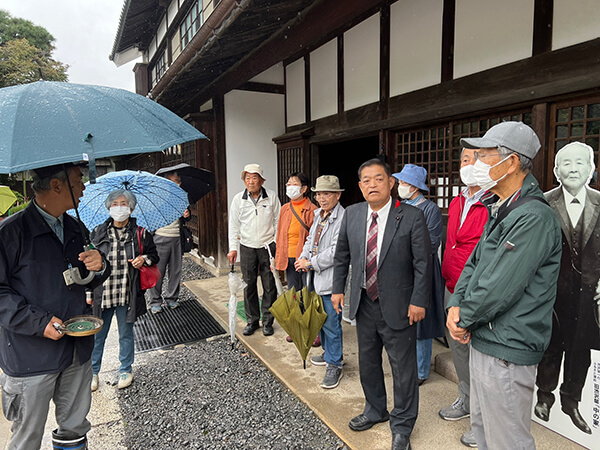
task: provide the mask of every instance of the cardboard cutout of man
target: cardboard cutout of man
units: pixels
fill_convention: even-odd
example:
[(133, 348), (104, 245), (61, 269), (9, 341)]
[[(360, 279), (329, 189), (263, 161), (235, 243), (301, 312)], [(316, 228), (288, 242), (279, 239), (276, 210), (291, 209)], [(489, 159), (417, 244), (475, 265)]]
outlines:
[(533, 413), (543, 421), (549, 421), (551, 408), (555, 401), (554, 391), (558, 384), (561, 363), (564, 353), (564, 375), (560, 389), (561, 409), (583, 433), (591, 434), (591, 430), (578, 408), (591, 360), (591, 349), (600, 350), (600, 335), (598, 325), (598, 293), (600, 289), (600, 266), (597, 259), (600, 254), (600, 193), (587, 186), (595, 170), (592, 147), (580, 142), (573, 142), (563, 147), (556, 153), (554, 173), (561, 185), (545, 194), (550, 205), (556, 212), (563, 232), (562, 245), (563, 249), (556, 301), (554, 308), (552, 336), (550, 344), (539, 366), (536, 383), (538, 387), (537, 402)]

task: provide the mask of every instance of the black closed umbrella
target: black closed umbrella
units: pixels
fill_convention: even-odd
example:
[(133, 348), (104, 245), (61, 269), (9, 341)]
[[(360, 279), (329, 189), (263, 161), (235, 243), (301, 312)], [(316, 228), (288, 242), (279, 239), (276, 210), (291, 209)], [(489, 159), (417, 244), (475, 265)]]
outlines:
[(190, 205), (197, 203), (200, 199), (210, 192), (216, 189), (214, 173), (208, 170), (191, 166), (185, 163), (182, 163), (171, 167), (163, 168), (157, 171), (155, 175), (165, 176), (173, 172), (177, 172), (181, 180), (181, 188), (187, 192)]

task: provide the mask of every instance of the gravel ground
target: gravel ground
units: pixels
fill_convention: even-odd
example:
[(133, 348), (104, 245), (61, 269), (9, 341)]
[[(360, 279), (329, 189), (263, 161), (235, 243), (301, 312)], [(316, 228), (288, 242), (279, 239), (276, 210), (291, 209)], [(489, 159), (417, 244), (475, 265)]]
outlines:
[[(135, 381), (131, 387), (116, 394), (124, 420), (125, 435), (121, 444), (130, 449), (160, 448), (165, 449), (202, 448), (221, 449), (253, 448), (258, 449), (344, 449), (343, 443), (302, 403), (273, 377), (242, 345), (232, 350), (229, 341), (225, 337), (178, 347), (171, 351), (151, 352), (136, 356)], [(187, 258), (184, 258), (183, 280), (206, 278), (212, 276)], [(193, 295), (187, 288), (182, 287), (182, 299)]]

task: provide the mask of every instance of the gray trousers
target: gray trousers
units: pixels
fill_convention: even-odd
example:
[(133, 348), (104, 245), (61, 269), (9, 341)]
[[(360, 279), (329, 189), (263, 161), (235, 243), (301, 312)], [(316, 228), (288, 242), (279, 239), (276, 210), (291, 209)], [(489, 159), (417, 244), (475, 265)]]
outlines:
[[(453, 361), (459, 381), (458, 386), (459, 395), (463, 401), (463, 407), (466, 412), (470, 412), (470, 383), (469, 358), (470, 344), (462, 344), (448, 336), (448, 341)], [(445, 292), (444, 302), (446, 309), (451, 294), (446, 287)]]
[(156, 246), (160, 260), (157, 265), (160, 271), (163, 276), (159, 279), (155, 287), (148, 290), (150, 306), (160, 306), (163, 302), (162, 290), (164, 277), (168, 270), (168, 283), (167, 290), (164, 296), (164, 301), (177, 301), (179, 297), (180, 285), (182, 269), (182, 256), (181, 241), (180, 237), (167, 237), (154, 235), (154, 242)]
[(531, 432), (531, 414), (537, 365), (522, 366), (507, 362), (480, 352), (471, 346), (470, 362), (471, 384), (471, 425), (476, 441), (479, 450), (495, 449), (508, 450), (528, 450), (535, 449), (535, 442)]
[(29, 377), (12, 377), (5, 374), (0, 375), (0, 382), (2, 386), (2, 408), (6, 419), (13, 422), (11, 429), (12, 434), (8, 450), (36, 450), (40, 449), (49, 410), (49, 403), (52, 399), (55, 404), (55, 413), (58, 426), (57, 437), (65, 439), (72, 439), (85, 436), (92, 426), (86, 418), (91, 406), (91, 392), (90, 387), (92, 376), (91, 360), (80, 366), (76, 353), (73, 364), (61, 373), (40, 375)]

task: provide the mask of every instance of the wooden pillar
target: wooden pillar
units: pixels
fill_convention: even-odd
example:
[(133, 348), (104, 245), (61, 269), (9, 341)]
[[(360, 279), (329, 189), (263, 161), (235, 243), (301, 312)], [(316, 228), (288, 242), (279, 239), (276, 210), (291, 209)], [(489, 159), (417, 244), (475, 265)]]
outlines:
[(133, 69), (135, 80), (135, 85), (136, 93), (140, 95), (146, 96), (148, 94), (149, 90), (148, 63), (136, 63)]
[(552, 156), (549, 151), (548, 147), (549, 143), (549, 105), (545, 103), (533, 105), (532, 112), (532, 127), (538, 136), (541, 144), (541, 148), (536, 156), (533, 160), (533, 174), (539, 182), (540, 188), (544, 191), (549, 190), (552, 186), (552, 169), (553, 165)]

